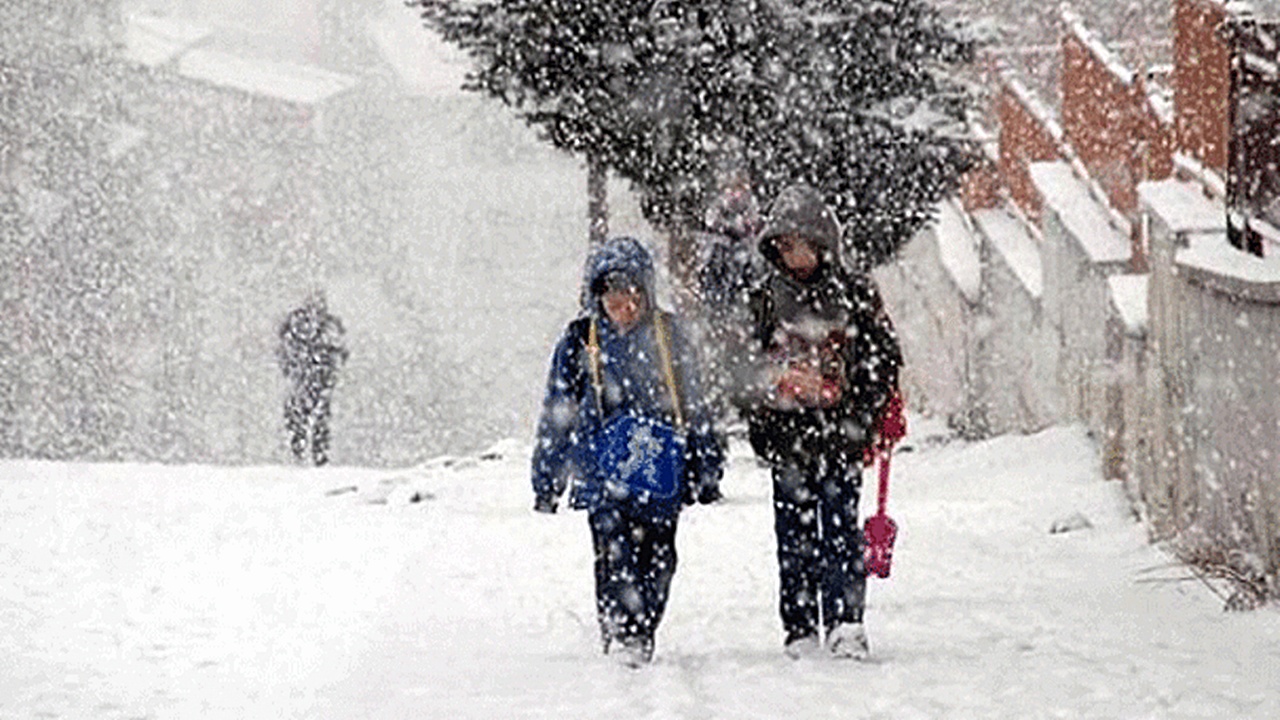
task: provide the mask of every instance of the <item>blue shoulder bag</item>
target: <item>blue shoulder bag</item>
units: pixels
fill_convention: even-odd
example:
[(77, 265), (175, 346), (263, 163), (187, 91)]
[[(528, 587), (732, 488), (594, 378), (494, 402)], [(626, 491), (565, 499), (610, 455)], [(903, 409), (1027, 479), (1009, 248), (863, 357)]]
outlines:
[[(665, 380), (673, 402), (675, 425), (652, 418), (623, 413), (609, 419), (590, 441), (605, 493), (611, 498), (631, 504), (634, 508), (658, 516), (669, 516), (678, 512), (683, 501), (684, 466), (688, 442), (664, 325), (661, 314), (655, 314), (655, 329)], [(598, 330), (594, 318), (590, 324), (587, 350), (590, 358), (592, 380), (598, 410), (603, 415), (603, 382), (599, 356)]]

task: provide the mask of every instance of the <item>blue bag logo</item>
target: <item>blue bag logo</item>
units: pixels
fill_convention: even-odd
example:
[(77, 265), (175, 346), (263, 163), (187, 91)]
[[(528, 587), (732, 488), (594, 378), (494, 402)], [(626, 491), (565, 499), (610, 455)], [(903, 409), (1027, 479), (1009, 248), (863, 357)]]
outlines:
[(605, 425), (599, 437), (599, 466), (605, 483), (621, 495), (633, 497), (641, 502), (679, 502), (686, 442), (683, 435), (667, 424), (622, 414)]

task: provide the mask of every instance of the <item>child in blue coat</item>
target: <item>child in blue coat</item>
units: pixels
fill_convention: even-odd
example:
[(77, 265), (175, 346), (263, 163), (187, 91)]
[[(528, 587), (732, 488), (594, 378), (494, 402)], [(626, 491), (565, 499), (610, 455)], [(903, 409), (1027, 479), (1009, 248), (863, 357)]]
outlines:
[[(634, 667), (650, 661), (676, 563), (675, 533), (681, 505), (717, 498), (724, 457), (712, 431), (710, 414), (701, 393), (695, 353), (671, 315), (654, 304), (654, 270), (650, 254), (633, 238), (612, 238), (594, 249), (585, 264), (580, 315), (568, 324), (554, 351), (532, 461), (535, 511), (554, 513), (560, 496), (570, 484), (570, 506), (587, 511), (593, 539), (597, 613), (605, 652)], [(622, 484), (626, 461), (616, 466), (607, 461), (606, 430), (622, 417), (677, 428), (681, 466), (673, 501)], [(654, 463), (653, 456), (635, 452), (627, 461)]]

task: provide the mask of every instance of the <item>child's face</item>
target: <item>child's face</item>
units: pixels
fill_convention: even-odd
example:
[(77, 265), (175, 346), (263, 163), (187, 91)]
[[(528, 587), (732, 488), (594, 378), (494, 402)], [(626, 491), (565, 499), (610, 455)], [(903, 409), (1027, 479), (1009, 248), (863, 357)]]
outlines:
[(783, 264), (792, 274), (801, 279), (806, 279), (816, 270), (819, 264), (819, 256), (817, 251), (809, 240), (797, 235), (783, 235), (774, 240), (775, 245)]
[(602, 297), (602, 304), (609, 319), (625, 333), (637, 324), (644, 315), (647, 308), (647, 298), (642, 288), (634, 285), (626, 286), (608, 289)]

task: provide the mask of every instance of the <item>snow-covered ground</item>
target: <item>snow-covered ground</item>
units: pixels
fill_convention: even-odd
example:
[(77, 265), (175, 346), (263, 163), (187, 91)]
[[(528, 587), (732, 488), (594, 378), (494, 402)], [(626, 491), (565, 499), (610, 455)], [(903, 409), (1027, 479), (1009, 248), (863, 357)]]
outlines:
[[(534, 515), (527, 480), (528, 445), (514, 440), (498, 444), (488, 457), (441, 459), (404, 471), (68, 464), (16, 461), (0, 463), (0, 712), (3, 718), (682, 718), (871, 717), (1268, 718), (1280, 716), (1280, 616), (1273, 609), (1225, 614), (1221, 599), (1146, 543), (1115, 486), (1099, 479), (1095, 449), (1077, 426), (977, 443), (945, 442), (937, 428), (920, 421), (897, 459), (890, 511), (902, 526), (892, 579), (872, 582), (868, 623), (874, 658), (868, 664), (787, 660), (780, 651), (768, 478), (743, 447), (736, 448), (725, 483), (727, 503), (686, 511), (679, 533), (680, 564), (653, 666), (632, 672), (597, 656), (587, 526), (582, 514)], [(1049, 528), (1079, 514), (1093, 526), (1054, 535)]]

